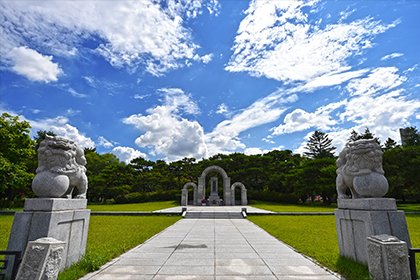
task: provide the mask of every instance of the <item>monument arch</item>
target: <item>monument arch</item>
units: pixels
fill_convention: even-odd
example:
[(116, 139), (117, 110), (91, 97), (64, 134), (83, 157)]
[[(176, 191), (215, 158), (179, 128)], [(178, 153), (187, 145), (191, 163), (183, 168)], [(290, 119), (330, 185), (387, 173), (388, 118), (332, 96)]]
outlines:
[(247, 190), (244, 185), (240, 182), (235, 182), (231, 187), (232, 204), (233, 206), (236, 204), (235, 201), (235, 187), (240, 187), (241, 191), (241, 205), (247, 205)]
[(193, 188), (193, 204), (194, 206), (201, 205), (196, 203), (198, 203), (197, 196), (197, 186), (196, 184), (192, 182), (188, 182), (183, 186), (181, 200), (181, 206), (187, 206), (188, 204), (188, 188), (191, 187)]
[[(205, 197), (205, 191), (206, 187), (205, 186), (206, 176), (211, 172), (215, 172), (220, 173), (223, 179), (223, 196), (224, 202), (226, 206), (230, 206), (231, 204), (231, 198), (230, 181), (230, 177), (228, 177), (226, 172), (225, 172), (223, 168), (222, 168), (218, 166), (214, 165), (209, 167), (208, 167), (203, 171), (201, 175), (198, 179), (198, 193), (199, 201), (206, 198)], [(219, 205), (219, 201), (216, 201), (216, 203), (213, 203), (214, 198), (210, 201), (210, 205), (211, 204)], [(212, 183), (213, 185), (213, 181), (212, 179)]]

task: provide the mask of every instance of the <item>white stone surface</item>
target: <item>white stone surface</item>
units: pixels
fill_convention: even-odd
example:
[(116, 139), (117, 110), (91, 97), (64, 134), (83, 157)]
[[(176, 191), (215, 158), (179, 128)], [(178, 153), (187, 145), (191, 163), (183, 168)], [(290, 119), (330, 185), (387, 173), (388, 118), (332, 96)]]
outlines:
[(369, 271), (374, 279), (394, 280), (407, 279), (411, 279), (411, 274), (409, 264), (408, 252), (406, 243), (393, 236), (387, 235), (380, 235), (376, 236), (367, 237), (368, 249), (368, 259)]
[(24, 255), (23, 259), (16, 277), (16, 280), (53, 280), (57, 279), (61, 263), (65, 254), (66, 242), (60, 241), (53, 238), (41, 238), (34, 241), (29, 242)]

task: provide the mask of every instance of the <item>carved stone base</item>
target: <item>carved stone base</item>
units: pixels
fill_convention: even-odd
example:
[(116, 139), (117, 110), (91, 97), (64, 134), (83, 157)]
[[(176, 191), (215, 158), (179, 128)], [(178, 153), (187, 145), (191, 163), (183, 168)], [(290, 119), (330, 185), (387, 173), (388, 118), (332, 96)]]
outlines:
[(7, 249), (11, 251), (20, 251), (24, 252), (29, 241), (34, 241), (40, 238), (48, 237), (67, 242), (64, 256), (60, 267), (60, 271), (77, 261), (85, 254), (88, 229), (90, 217), (90, 209), (86, 209), (87, 199), (38, 198), (25, 200), (24, 212), (16, 212), (14, 218)]
[(394, 199), (380, 198), (371, 198), (367, 199), (338, 199), (339, 209), (335, 209), (335, 217), (340, 255), (348, 257), (356, 261), (367, 264), (368, 263), (367, 246), (367, 237), (378, 235), (386, 234), (394, 236), (407, 243), (407, 247), (411, 248), (411, 244), (404, 212), (396, 210), (396, 204)]

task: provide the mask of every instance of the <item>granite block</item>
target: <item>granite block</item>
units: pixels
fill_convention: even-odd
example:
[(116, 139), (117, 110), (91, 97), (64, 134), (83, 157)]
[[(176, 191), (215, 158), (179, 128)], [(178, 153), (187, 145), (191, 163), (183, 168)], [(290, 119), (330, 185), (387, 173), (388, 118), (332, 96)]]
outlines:
[(67, 210), (86, 209), (87, 205), (87, 199), (76, 199), (54, 198), (34, 198), (32, 199), (26, 199), (24, 207), (24, 211), (58, 211)]
[(357, 199), (337, 199), (338, 209), (365, 210), (372, 210), (376, 211), (380, 210), (385, 211), (393, 211), (397, 210), (395, 199), (391, 198), (361, 198)]

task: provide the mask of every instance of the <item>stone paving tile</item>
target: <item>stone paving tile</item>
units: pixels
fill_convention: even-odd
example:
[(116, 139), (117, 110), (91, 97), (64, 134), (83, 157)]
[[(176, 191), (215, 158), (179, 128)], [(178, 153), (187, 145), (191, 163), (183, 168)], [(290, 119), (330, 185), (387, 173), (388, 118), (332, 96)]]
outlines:
[(216, 266), (242, 266), (246, 265), (253, 266), (263, 266), (267, 265), (263, 262), (263, 260), (259, 258), (254, 258), (256, 259), (216, 259)]
[(215, 279), (213, 275), (165, 275), (159, 274), (152, 280), (213, 280)]
[(273, 275), (272, 271), (266, 266), (257, 266), (243, 265), (241, 266), (216, 266), (216, 275)]
[(212, 258), (201, 258), (203, 259), (197, 258), (170, 258), (166, 261), (165, 265), (188, 265), (213, 266), (214, 264), (214, 259)]
[(182, 275), (214, 275), (214, 266), (206, 266), (184, 265), (181, 266), (177, 265), (165, 265), (159, 270), (158, 274)]
[(137, 275), (150, 274), (156, 274), (161, 267), (162, 266), (156, 265), (150, 265), (146, 266), (142, 265), (132, 266), (121, 266), (113, 265), (102, 271), (106, 274), (133, 274)]
[(273, 275), (231, 275), (228, 276), (224, 275), (217, 275), (215, 279), (216, 280), (275, 280), (279, 279), (277, 278)]
[(89, 279), (96, 280), (150, 280), (154, 279), (154, 275), (124, 275), (106, 274), (100, 274), (102, 275), (97, 275)]

